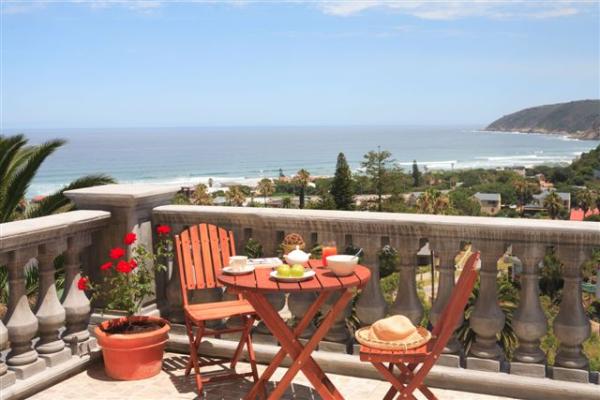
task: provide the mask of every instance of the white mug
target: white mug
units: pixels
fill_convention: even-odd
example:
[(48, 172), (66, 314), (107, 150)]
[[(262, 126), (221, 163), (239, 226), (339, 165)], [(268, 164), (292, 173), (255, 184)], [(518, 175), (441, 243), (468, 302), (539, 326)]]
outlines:
[(231, 267), (235, 270), (239, 270), (243, 269), (246, 265), (248, 260), (248, 256), (231, 256), (229, 259), (229, 263)]

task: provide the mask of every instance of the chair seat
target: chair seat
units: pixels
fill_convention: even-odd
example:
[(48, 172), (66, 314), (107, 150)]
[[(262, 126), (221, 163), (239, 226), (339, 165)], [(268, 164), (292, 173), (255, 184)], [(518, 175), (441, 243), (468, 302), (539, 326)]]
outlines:
[(201, 303), (184, 306), (184, 311), (187, 317), (197, 322), (224, 318), (241, 315), (255, 314), (255, 311), (248, 301), (244, 300), (236, 300), (232, 301), (227, 301), (208, 303)]
[(430, 355), (432, 351), (435, 342), (435, 338), (432, 338), (429, 342), (417, 348), (404, 350), (384, 350), (362, 345), (360, 347), (360, 361), (377, 362), (396, 362), (400, 361), (405, 362), (420, 362)]

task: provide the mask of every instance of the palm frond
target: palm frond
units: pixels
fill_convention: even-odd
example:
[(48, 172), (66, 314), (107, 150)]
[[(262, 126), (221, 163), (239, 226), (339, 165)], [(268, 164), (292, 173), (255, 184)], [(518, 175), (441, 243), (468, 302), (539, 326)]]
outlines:
[(22, 148), (26, 145), (27, 141), (23, 135), (15, 135), (7, 137), (3, 136), (0, 136), (0, 182), (5, 182), (9, 168), (13, 162), (16, 156)]
[(36, 205), (31, 207), (26, 213), (26, 218), (33, 218), (52, 214), (58, 211), (64, 211), (69, 209), (72, 205), (69, 199), (64, 194), (65, 191), (70, 190), (94, 186), (104, 185), (116, 182), (112, 177), (102, 174), (94, 174), (79, 178), (52, 194), (46, 197)]
[(0, 208), (0, 222), (7, 222), (11, 217), (19, 202), (24, 196), (33, 178), (45, 159), (66, 142), (62, 140), (52, 140), (35, 147), (34, 149), (21, 166), (7, 177), (6, 184), (3, 188), (4, 193), (1, 199)]

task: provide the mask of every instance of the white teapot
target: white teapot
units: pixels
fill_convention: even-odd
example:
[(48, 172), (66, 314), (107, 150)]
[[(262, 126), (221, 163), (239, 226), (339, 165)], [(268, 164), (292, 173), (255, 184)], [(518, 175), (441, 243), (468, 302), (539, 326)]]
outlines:
[(287, 264), (291, 265), (298, 264), (302, 264), (306, 263), (309, 259), (310, 257), (310, 253), (307, 253), (299, 249), (299, 245), (295, 247), (297, 248), (286, 255), (284, 257), (287, 263)]

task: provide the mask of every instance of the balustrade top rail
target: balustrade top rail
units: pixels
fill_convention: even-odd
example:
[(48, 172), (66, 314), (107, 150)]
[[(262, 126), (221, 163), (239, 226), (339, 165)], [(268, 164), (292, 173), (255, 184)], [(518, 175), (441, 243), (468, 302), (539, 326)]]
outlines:
[(273, 227), (282, 226), (289, 227), (295, 225), (301, 226), (325, 224), (338, 224), (340, 228), (357, 232), (372, 233), (393, 232), (397, 234), (417, 235), (421, 237), (459, 237), (463, 239), (490, 239), (509, 242), (567, 243), (579, 246), (600, 246), (600, 222), (592, 222), (550, 220), (518, 219), (487, 217), (450, 216), (418, 214), (364, 212), (354, 211), (309, 210), (204, 206), (171, 205), (154, 208), (154, 214), (164, 221), (168, 220), (177, 223), (194, 222), (205, 217), (212, 221), (219, 220), (228, 225), (235, 223), (267, 224)]
[(0, 253), (4, 253), (13, 251), (19, 248), (38, 245), (50, 240), (66, 236), (73, 235), (79, 232), (95, 230), (106, 225), (110, 217), (110, 212), (98, 211), (79, 210), (65, 213), (30, 219), (16, 221), (0, 224)]

